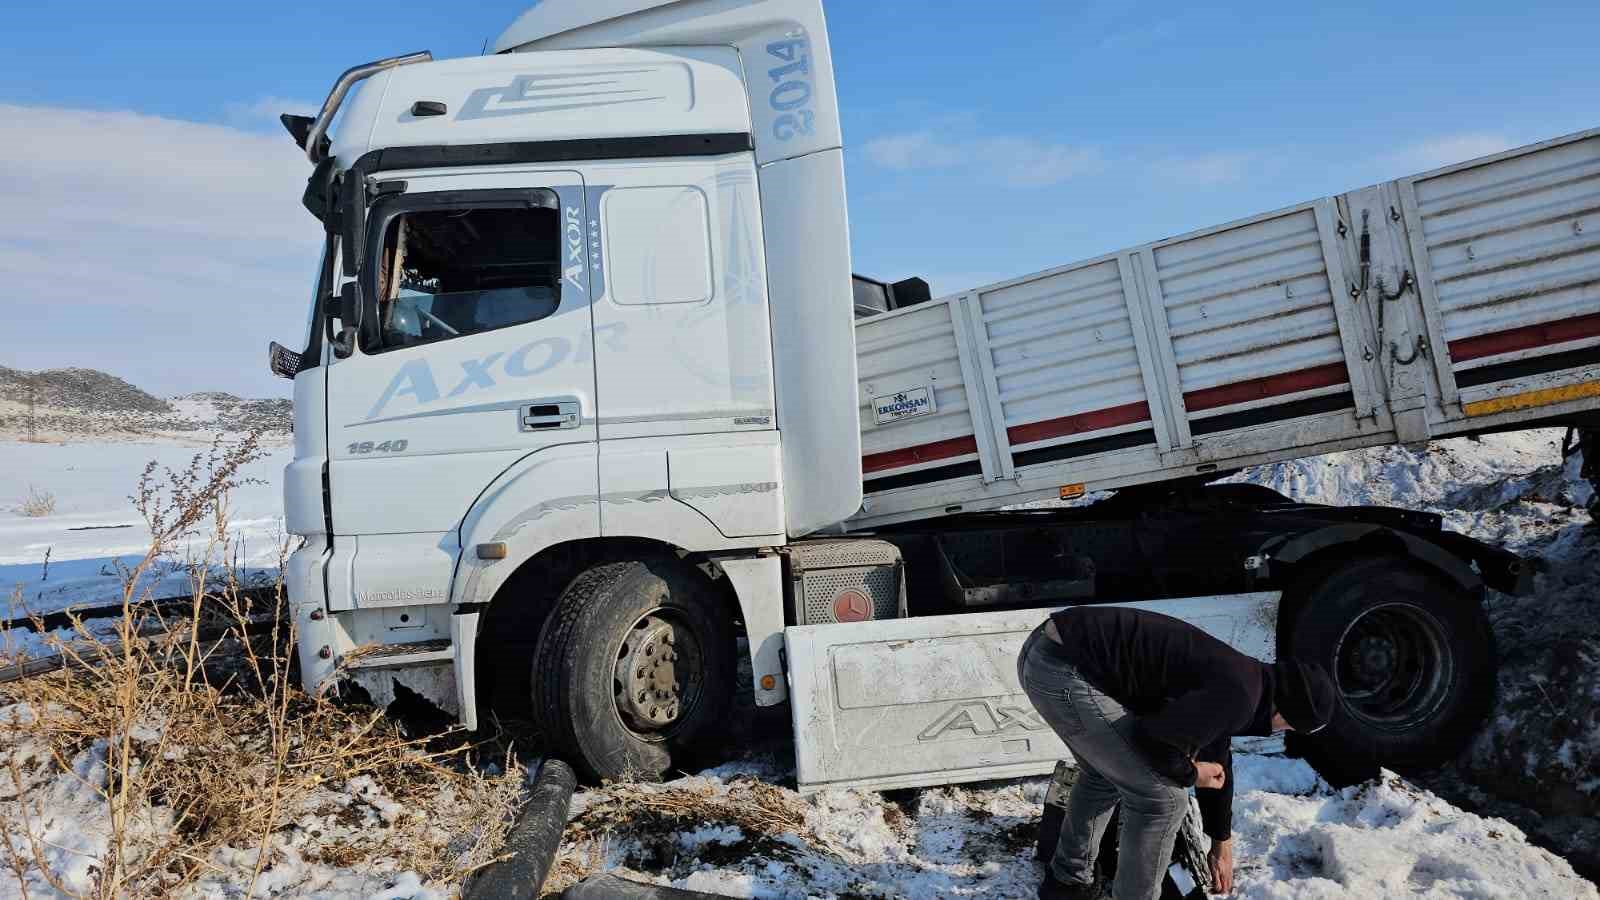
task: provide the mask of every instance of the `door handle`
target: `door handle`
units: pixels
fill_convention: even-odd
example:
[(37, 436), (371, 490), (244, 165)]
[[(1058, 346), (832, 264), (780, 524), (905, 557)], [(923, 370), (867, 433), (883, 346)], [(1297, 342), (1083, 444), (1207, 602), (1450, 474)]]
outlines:
[(526, 432), (551, 430), (574, 429), (581, 425), (581, 405), (576, 398), (565, 397), (536, 400), (518, 407), (520, 430)]

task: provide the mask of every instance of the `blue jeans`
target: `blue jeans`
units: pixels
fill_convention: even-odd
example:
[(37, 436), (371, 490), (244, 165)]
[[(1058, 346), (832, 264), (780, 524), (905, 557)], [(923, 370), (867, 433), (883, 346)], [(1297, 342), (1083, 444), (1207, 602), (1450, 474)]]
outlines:
[(1119, 801), (1122, 807), (1118, 862), (1113, 888), (1115, 900), (1153, 900), (1160, 895), (1164, 874), (1170, 862), (1176, 835), (1189, 809), (1187, 789), (1154, 771), (1133, 741), (1134, 718), (1120, 703), (1090, 685), (1071, 664), (1063, 647), (1045, 635), (1041, 624), (1025, 643), (1018, 660), (1019, 679), (1037, 712), (1071, 749), (1080, 773), (1071, 790), (1057, 847), (1049, 865), (1053, 876), (1060, 882), (1086, 884), (1093, 881), (1095, 859), (1107, 824)]

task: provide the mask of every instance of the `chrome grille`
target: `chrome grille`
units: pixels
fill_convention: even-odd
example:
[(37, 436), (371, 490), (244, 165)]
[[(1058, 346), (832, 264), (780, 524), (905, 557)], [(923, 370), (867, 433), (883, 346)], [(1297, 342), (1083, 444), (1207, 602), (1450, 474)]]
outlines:
[(887, 566), (865, 566), (807, 572), (802, 578), (804, 601), (804, 624), (834, 622), (833, 603), (844, 590), (855, 589), (867, 596), (873, 605), (873, 619), (897, 618), (899, 611), (898, 586), (894, 568)]
[(795, 622), (803, 625), (835, 622), (834, 603), (843, 592), (857, 590), (871, 602), (874, 620), (897, 618), (904, 615), (904, 593), (899, 549), (887, 541), (864, 539), (835, 539), (799, 542), (788, 549)]

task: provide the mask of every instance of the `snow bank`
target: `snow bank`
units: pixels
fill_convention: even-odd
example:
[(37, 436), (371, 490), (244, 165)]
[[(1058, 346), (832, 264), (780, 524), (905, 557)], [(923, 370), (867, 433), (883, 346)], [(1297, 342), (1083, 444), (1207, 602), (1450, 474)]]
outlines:
[(1531, 596), (1489, 595), (1488, 611), (1500, 658), (1496, 710), (1457, 767), (1469, 790), (1493, 808), (1516, 816), (1525, 826), (1587, 867), (1600, 868), (1600, 615), (1600, 529), (1593, 527), (1585, 508), (1592, 498), (1592, 487), (1578, 476), (1582, 456), (1561, 459), (1561, 428), (1440, 441), (1423, 447), (1382, 447), (1278, 464), (1242, 473), (1234, 479), (1270, 486), (1300, 500), (1336, 504), (1377, 503), (1436, 512), (1444, 517), (1446, 527), (1519, 553), (1537, 572)]
[(1235, 804), (1237, 897), (1283, 898), (1516, 897), (1578, 898), (1599, 896), (1594, 886), (1577, 877), (1565, 861), (1529, 844), (1522, 832), (1508, 823), (1463, 812), (1387, 771), (1375, 782), (1334, 791), (1321, 784), (1309, 791), (1284, 793), (1280, 788), (1303, 788), (1314, 775), (1302, 761), (1256, 757), (1237, 770), (1239, 792)]
[[(584, 812), (604, 802), (607, 789), (580, 792), (574, 805), (574, 825), (562, 853), (571, 880), (583, 872), (577, 861), (594, 860), (620, 876), (740, 897), (1032, 897), (1044, 870), (1033, 858), (1033, 843), (1044, 790), (1042, 778), (1016, 782), (893, 792), (828, 791), (804, 798), (784, 792), (804, 813), (805, 827), (795, 833), (758, 836), (724, 822), (706, 820), (684, 825), (674, 834), (661, 835), (659, 821), (588, 831)], [(1597, 898), (1600, 894), (1562, 859), (1529, 843), (1521, 831), (1506, 822), (1466, 813), (1389, 772), (1371, 784), (1334, 791), (1301, 760), (1241, 753), (1236, 759), (1236, 893), (1237, 898), (1412, 898), (1416, 897)], [(734, 778), (712, 771), (654, 789), (726, 792)], [(792, 774), (775, 765), (762, 774), (773, 782)], [(670, 842), (678, 853), (651, 852)]]

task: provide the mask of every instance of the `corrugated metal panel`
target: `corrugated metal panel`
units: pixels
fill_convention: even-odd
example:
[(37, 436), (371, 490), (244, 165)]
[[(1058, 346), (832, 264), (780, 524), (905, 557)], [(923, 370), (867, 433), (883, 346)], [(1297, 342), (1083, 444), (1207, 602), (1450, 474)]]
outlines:
[(1114, 259), (978, 292), (982, 319), (991, 351), (1005, 427), (1015, 430), (1012, 446), (1064, 438), (1036, 429), (1016, 428), (1064, 417), (1118, 410), (1122, 413), (1099, 421), (1089, 416), (1064, 437), (1069, 440), (1149, 421), (1145, 390), (1118, 261)]
[[(1463, 416), (1501, 427), (1551, 414), (1592, 411), (1600, 369), (1600, 137), (1600, 130), (1568, 137), (1050, 270), (858, 322), (867, 503), (861, 522), (874, 524), (947, 513), (952, 507), (991, 509), (1072, 488), (1116, 487), (1194, 474), (1198, 464), (1251, 465), (1327, 450), (1462, 431)], [(917, 387), (932, 387), (938, 414), (876, 425), (869, 399)], [(1368, 291), (1359, 291), (1362, 225), (1371, 237)], [(1416, 276), (1399, 295), (1392, 294), (1406, 270)]]
[(1186, 394), (1235, 383), (1341, 364), (1345, 360), (1316, 215), (1309, 208), (1152, 248), (1160, 297), (1166, 316), (1182, 391)]
[[(902, 471), (976, 457), (975, 446), (962, 452), (959, 439), (974, 437), (974, 427), (966, 388), (963, 381), (951, 304), (940, 300), (903, 311), (858, 321), (856, 331), (860, 393), (858, 400), (862, 432), (862, 448), (869, 477), (889, 471)], [(934, 413), (876, 424), (872, 399), (931, 386), (934, 400)], [(881, 458), (876, 466), (873, 457), (892, 451), (942, 443), (929, 452), (938, 458), (922, 464), (910, 459), (888, 466)]]
[(1536, 326), (1600, 313), (1600, 138), (1587, 138), (1413, 182), (1427, 260), (1443, 325), (1443, 335), (1457, 369), (1481, 366), (1512, 355), (1538, 355), (1594, 341), (1594, 328), (1542, 334)]

